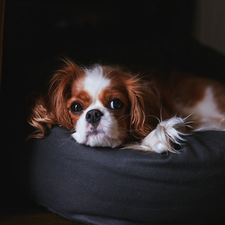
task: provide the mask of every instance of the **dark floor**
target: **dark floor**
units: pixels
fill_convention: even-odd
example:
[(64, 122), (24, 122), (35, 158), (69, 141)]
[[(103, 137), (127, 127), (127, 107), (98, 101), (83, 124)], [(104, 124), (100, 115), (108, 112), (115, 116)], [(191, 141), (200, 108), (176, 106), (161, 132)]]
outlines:
[(10, 212), (0, 216), (0, 224), (3, 225), (53, 225), (51, 224), (58, 225), (82, 225), (81, 223), (75, 222), (64, 218), (60, 216), (47, 211), (47, 210), (41, 207), (34, 207), (30, 210), (27, 210), (19, 212)]

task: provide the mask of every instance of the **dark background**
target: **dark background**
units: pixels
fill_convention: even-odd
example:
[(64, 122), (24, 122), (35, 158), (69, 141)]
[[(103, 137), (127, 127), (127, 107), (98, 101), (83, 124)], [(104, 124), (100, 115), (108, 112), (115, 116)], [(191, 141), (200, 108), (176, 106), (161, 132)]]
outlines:
[(29, 109), (29, 94), (38, 93), (46, 90), (49, 78), (58, 67), (60, 63), (59, 57), (67, 56), (73, 59), (76, 63), (87, 65), (98, 62), (110, 64), (115, 63), (131, 67), (136, 66), (152, 68), (167, 71), (174, 67), (184, 72), (188, 72), (203, 76), (212, 76), (223, 81), (225, 61), (224, 56), (201, 44), (191, 37), (194, 20), (195, 0), (152, 0), (141, 2), (96, 0), (82, 1), (66, 0), (60, 1), (8, 0), (6, 4), (3, 49), (3, 68), (2, 72), (0, 104), (1, 144), (0, 156), (1, 178), (0, 203), (4, 209), (17, 207), (23, 197), (18, 189), (14, 174), (14, 159), (23, 150), (26, 137), (31, 130), (26, 121)]

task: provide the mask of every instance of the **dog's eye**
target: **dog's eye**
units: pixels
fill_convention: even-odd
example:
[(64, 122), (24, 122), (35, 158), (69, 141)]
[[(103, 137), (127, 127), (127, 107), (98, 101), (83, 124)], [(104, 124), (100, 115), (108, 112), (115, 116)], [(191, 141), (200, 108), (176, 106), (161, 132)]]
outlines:
[(116, 110), (117, 110), (121, 109), (124, 105), (124, 103), (119, 99), (115, 99), (111, 100), (109, 104), (109, 108)]
[(82, 104), (78, 102), (74, 102), (73, 104), (72, 102), (71, 108), (70, 106), (71, 112), (76, 113), (80, 113), (83, 109), (83, 108)]

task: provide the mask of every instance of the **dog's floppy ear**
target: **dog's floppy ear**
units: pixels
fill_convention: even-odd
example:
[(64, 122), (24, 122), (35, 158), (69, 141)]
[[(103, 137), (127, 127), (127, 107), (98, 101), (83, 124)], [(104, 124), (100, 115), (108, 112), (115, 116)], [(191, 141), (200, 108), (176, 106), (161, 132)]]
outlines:
[(71, 118), (70, 118), (66, 104), (66, 102), (71, 96), (71, 87), (73, 83), (76, 79), (79, 74), (82, 73), (82, 69), (73, 62), (67, 59), (63, 61), (65, 63), (63, 67), (55, 73), (50, 82), (48, 93), (46, 95), (38, 97), (35, 101), (34, 105), (31, 109), (30, 115), (28, 119), (29, 124), (38, 129), (34, 133), (29, 136), (31, 137), (35, 137), (39, 138), (43, 137), (46, 133), (46, 126), (50, 128), (54, 125), (63, 126), (68, 129), (73, 129)]
[(139, 78), (131, 77), (127, 83), (127, 87), (128, 94), (130, 101), (130, 133), (131, 139), (135, 140), (139, 140), (147, 136), (157, 125), (159, 121), (160, 117), (160, 107), (159, 98), (156, 91), (153, 88), (152, 90), (146, 87), (145, 86), (142, 81)]

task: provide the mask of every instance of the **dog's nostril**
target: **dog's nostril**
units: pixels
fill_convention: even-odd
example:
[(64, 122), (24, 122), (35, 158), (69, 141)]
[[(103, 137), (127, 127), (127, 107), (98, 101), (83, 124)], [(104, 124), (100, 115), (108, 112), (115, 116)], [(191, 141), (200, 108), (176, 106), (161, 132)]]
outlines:
[(91, 119), (92, 116), (91, 113), (87, 113), (86, 118), (86, 119), (90, 120), (88, 119)]
[(86, 115), (86, 120), (91, 124), (96, 127), (97, 127), (100, 121), (102, 116), (103, 116), (103, 113), (100, 111), (96, 109), (94, 109), (89, 111), (88, 111)]
[(96, 118), (101, 117), (103, 115), (102, 112), (100, 112), (99, 110), (95, 112), (94, 115)]

